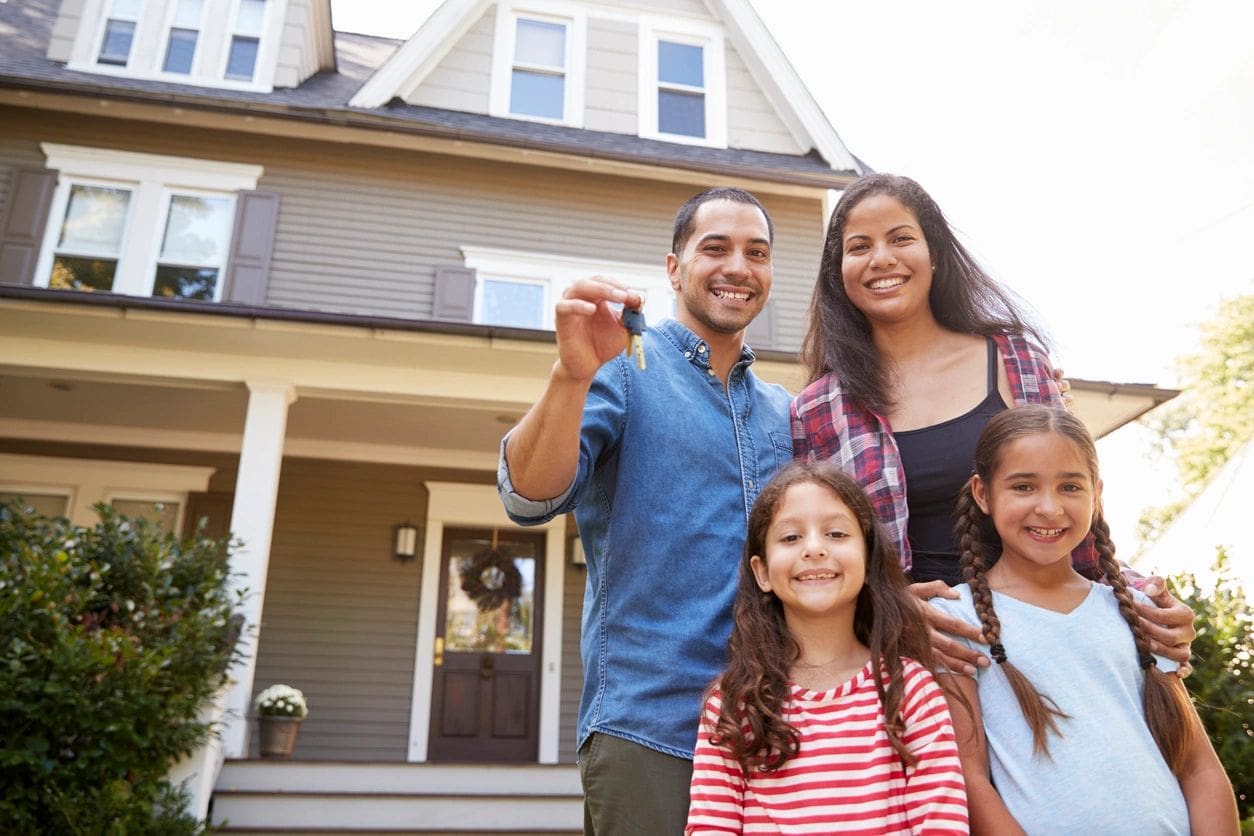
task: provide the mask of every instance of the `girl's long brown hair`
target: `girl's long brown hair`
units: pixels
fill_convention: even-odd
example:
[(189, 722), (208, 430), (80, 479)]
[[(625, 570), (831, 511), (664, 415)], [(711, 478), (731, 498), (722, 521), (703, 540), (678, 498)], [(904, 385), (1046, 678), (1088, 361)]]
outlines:
[[(1000, 556), (1001, 542), (988, 517), (974, 500), (972, 478), (960, 494), (956, 533), (961, 549), (964, 580), (970, 585), (977, 614), (994, 657), (1008, 679), (1033, 734), (1034, 750), (1047, 755), (1049, 733), (1061, 734), (1056, 720), (1066, 717), (1052, 700), (1042, 694), (1010, 660), (1001, 639), (1000, 628), (986, 574)], [(1115, 555), (1115, 549), (1097, 497), (1090, 529), (1094, 536), (1103, 580), (1113, 588), (1120, 612), (1133, 635), (1140, 665), (1146, 672), (1143, 695), (1146, 722), (1167, 764), (1179, 776), (1193, 739), (1192, 705), (1177, 678), (1159, 670), (1150, 651), (1150, 644)], [(1066, 410), (1029, 404), (996, 414), (988, 423), (975, 447), (975, 475), (986, 485), (991, 484), (1005, 446), (1024, 436), (1051, 432), (1073, 442), (1085, 460), (1094, 488), (1099, 484), (1098, 459), (1093, 439), (1079, 419)]]
[(729, 666), (709, 688), (720, 693), (721, 707), (711, 741), (728, 749), (746, 771), (775, 771), (799, 751), (800, 733), (783, 718), (784, 707), (790, 698), (789, 671), (801, 650), (788, 632), (779, 598), (758, 588), (750, 563), (754, 554), (766, 558), (766, 533), (787, 490), (794, 485), (813, 483), (828, 488), (856, 517), (867, 547), (865, 582), (856, 600), (854, 635), (870, 649), (872, 669), (882, 673), (874, 682), (887, 719), (887, 734), (892, 746), (908, 765), (916, 761), (900, 739), (905, 729), (900, 713), (904, 695), (903, 656), (934, 670), (934, 661), (927, 627), (916, 600), (910, 595), (899, 559), (861, 487), (829, 462), (797, 462), (788, 465), (765, 487), (751, 510), (734, 607), (734, 624), (729, 643)]

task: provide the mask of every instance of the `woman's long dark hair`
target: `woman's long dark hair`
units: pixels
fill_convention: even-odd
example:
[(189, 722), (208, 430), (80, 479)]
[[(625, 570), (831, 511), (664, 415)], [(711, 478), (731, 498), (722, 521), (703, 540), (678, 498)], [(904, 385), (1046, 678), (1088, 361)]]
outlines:
[[(1049, 733), (1061, 734), (1056, 721), (1066, 717), (1051, 699), (1043, 695), (1011, 661), (1001, 639), (1000, 627), (986, 575), (1001, 555), (1001, 543), (988, 517), (974, 500), (972, 478), (960, 494), (956, 532), (961, 548), (964, 580), (970, 585), (977, 614), (996, 661), (1008, 679), (1033, 734), (1034, 750), (1047, 755)], [(1104, 580), (1113, 588), (1120, 612), (1132, 632), (1140, 665), (1146, 671), (1143, 697), (1146, 722), (1167, 764), (1179, 776), (1193, 738), (1192, 705), (1177, 677), (1159, 671), (1150, 652), (1150, 644), (1118, 562), (1099, 500), (1095, 500), (1091, 527)], [(988, 423), (975, 447), (975, 474), (985, 485), (991, 484), (1005, 446), (1025, 436), (1051, 432), (1073, 443), (1085, 461), (1094, 487), (1099, 483), (1097, 452), (1091, 436), (1079, 419), (1064, 409), (1027, 404), (995, 415)]]
[(941, 326), (955, 332), (988, 336), (1000, 333), (1029, 334), (1045, 349), (1048, 343), (1025, 314), (1023, 304), (1013, 294), (988, 276), (957, 238), (938, 205), (919, 184), (910, 178), (888, 174), (872, 174), (855, 181), (843, 194), (830, 219), (810, 308), (810, 326), (803, 343), (802, 356), (810, 383), (832, 371), (839, 377), (843, 391), (857, 402), (883, 414), (891, 405), (887, 373), (875, 348), (866, 316), (851, 302), (845, 291), (843, 277), (843, 237), (850, 212), (862, 201), (872, 195), (885, 194), (899, 201), (917, 217), (935, 267), (929, 297), (932, 314)]
[(907, 591), (907, 582), (898, 557), (862, 488), (831, 463), (796, 461), (786, 467), (765, 487), (752, 508), (748, 523), (748, 536), (740, 568), (727, 670), (711, 687), (720, 693), (721, 707), (711, 742), (727, 749), (745, 770), (775, 771), (798, 752), (800, 735), (784, 718), (784, 707), (790, 698), (789, 671), (801, 651), (786, 627), (782, 604), (777, 596), (759, 589), (750, 562), (755, 554), (765, 559), (767, 531), (789, 487), (814, 483), (829, 489), (856, 517), (867, 547), (865, 581), (856, 600), (854, 635), (870, 649), (872, 670), (882, 671), (875, 684), (887, 718), (887, 733), (892, 746), (908, 765), (916, 761), (900, 740), (904, 729), (900, 712), (904, 695), (903, 656), (934, 670), (934, 660), (927, 627), (917, 601)]

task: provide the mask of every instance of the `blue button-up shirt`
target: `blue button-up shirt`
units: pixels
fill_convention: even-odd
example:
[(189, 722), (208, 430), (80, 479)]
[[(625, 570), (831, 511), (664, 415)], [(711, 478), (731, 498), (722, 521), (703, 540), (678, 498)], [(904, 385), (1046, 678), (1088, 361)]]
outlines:
[(578, 723), (578, 745), (594, 731), (622, 737), (678, 757), (692, 758), (703, 690), (725, 665), (733, 599), (749, 509), (765, 482), (792, 457), (788, 394), (782, 387), (757, 380), (750, 369), (755, 355), (746, 347), (724, 386), (709, 365), (709, 346), (682, 324), (668, 319), (644, 334), (647, 372), (621, 354), (599, 370), (584, 407), (578, 472), (565, 494), (546, 501), (531, 501), (514, 493), (502, 450), (497, 487), (510, 518), (522, 525), (541, 523), (574, 509), (588, 565), (580, 644), (585, 676)]

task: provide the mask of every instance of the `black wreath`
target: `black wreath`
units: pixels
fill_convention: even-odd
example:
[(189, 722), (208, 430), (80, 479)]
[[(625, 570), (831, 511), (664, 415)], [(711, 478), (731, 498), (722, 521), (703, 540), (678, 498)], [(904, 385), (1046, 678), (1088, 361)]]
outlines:
[[(493, 611), (503, 604), (520, 596), (522, 585), (521, 575), (513, 560), (495, 549), (488, 549), (478, 553), (468, 561), (462, 563), (460, 568), (461, 588), (476, 604), (481, 612)], [(493, 586), (484, 580), (485, 573), (494, 581), (498, 576), (500, 581)]]

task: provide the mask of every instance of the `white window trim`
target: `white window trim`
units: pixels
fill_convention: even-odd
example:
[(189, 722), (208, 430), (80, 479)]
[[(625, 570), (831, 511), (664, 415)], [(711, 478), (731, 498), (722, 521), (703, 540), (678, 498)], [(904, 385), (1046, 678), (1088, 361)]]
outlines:
[(143, 0), (127, 65), (98, 64), (97, 59), (103, 39), (111, 0), (85, 0), (67, 69), (90, 73), (170, 82), (244, 91), (271, 92), (280, 50), (288, 0), (266, 0), (266, 16), (260, 41), (253, 80), (247, 82), (225, 78), (230, 43), (239, 9), (239, 0), (205, 0), (192, 70), (191, 74), (167, 73), (162, 69), (176, 0)]
[(36, 495), (53, 496), (58, 496), (65, 499), (65, 509), (62, 516), (67, 516), (74, 505), (77, 486), (67, 483), (44, 483), (24, 481), (20, 482), (7, 480), (0, 480), (0, 492), (22, 496)]
[[(721, 27), (691, 21), (645, 16), (640, 19), (639, 30), (638, 108), (640, 137), (678, 143), (723, 148), (727, 147), (727, 85), (725, 55), (725, 36)], [(704, 100), (706, 136), (702, 138), (659, 132), (658, 127), (658, 76), (657, 53), (659, 40), (701, 46), (703, 51)]]
[(67, 516), (73, 524), (92, 527), (100, 520), (92, 507), (95, 503), (111, 501), (112, 497), (131, 499), (146, 499), (153, 496), (158, 501), (180, 501), (180, 517), (185, 513), (188, 493), (206, 491), (215, 468), (118, 461), (49, 457), (30, 455), (0, 454), (0, 471), (6, 475), (0, 482), (0, 489), (11, 491), (10, 484), (32, 489), (36, 486), (45, 486), (44, 492), (70, 492)]
[(604, 275), (617, 278), (645, 296), (643, 311), (648, 322), (652, 323), (664, 318), (673, 318), (675, 306), (674, 295), (664, 268), (659, 265), (611, 261), (470, 245), (460, 246), (466, 267), (477, 270), (474, 321), (480, 323), (483, 278), (545, 283), (548, 287), (544, 312), (544, 329), (554, 329), (554, 301), (569, 286), (579, 279), (595, 275)]
[[(586, 11), (574, 5), (544, 1), (512, 3), (502, 0), (498, 8), (494, 38), (493, 60), (489, 100), (489, 112), (492, 116), (551, 124), (559, 124), (581, 128), (584, 121), (584, 94), (586, 83)], [(567, 28), (563, 118), (558, 120), (510, 112), (513, 61), (518, 18), (565, 24)]]
[(172, 532), (176, 534), (181, 533), (187, 509), (188, 497), (187, 492), (141, 490), (124, 488), (107, 490), (102, 500), (104, 504), (112, 506), (116, 500), (155, 503), (176, 503), (178, 508)]
[[(124, 228), (113, 292), (131, 295), (151, 295), (171, 195), (175, 193), (230, 198), (233, 210), (238, 191), (254, 189), (264, 170), (262, 166), (46, 143), (41, 143), (48, 167), (59, 172), (58, 184), (54, 193), (35, 278), (35, 286), (45, 287), (49, 284), (56, 246), (72, 186), (77, 185), (127, 186), (132, 193)], [(213, 301), (220, 301), (226, 264), (222, 264)]]

